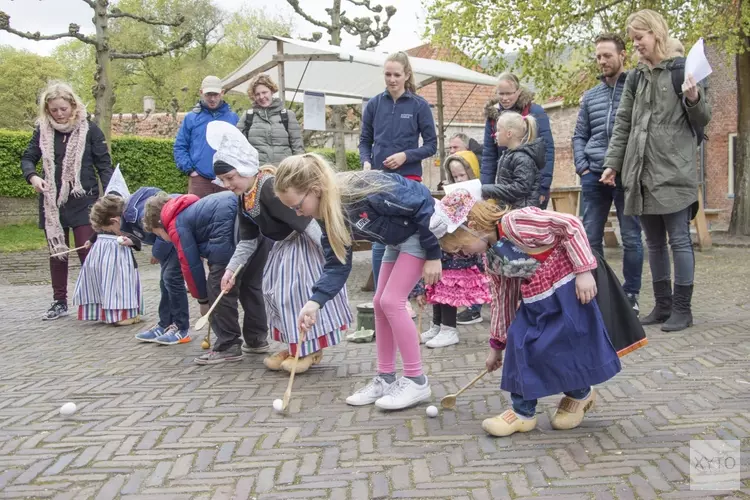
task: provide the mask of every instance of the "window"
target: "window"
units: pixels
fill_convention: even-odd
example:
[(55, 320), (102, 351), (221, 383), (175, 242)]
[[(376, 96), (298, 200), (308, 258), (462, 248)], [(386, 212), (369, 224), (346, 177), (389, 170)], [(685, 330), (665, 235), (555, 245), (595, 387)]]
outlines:
[(735, 192), (735, 183), (738, 159), (738, 135), (735, 133), (729, 135), (728, 146), (728, 198), (734, 198)]

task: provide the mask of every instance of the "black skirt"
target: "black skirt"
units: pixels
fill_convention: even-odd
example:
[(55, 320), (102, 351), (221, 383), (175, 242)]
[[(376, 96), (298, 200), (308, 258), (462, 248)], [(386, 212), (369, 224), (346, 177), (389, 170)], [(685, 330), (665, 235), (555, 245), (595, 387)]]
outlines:
[(598, 291), (596, 298), (605, 325), (612, 344), (620, 357), (646, 345), (648, 341), (644, 330), (623, 289), (617, 276), (607, 263), (597, 254), (597, 267), (593, 272)]

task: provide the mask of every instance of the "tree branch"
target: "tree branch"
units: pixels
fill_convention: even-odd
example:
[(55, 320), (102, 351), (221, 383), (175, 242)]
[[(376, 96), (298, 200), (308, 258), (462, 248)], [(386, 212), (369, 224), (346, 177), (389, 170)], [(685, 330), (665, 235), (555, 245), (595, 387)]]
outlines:
[(80, 33), (80, 26), (71, 22), (69, 29), (67, 33), (62, 33), (51, 35), (43, 35), (38, 32), (33, 33), (29, 32), (24, 32), (16, 30), (10, 27), (10, 16), (0, 10), (0, 30), (2, 30), (23, 38), (37, 41), (44, 40), (55, 40), (63, 38), (75, 38), (85, 43), (97, 46), (96, 40)]
[(95, 5), (94, 0), (81, 0), (84, 2), (89, 5), (92, 9), (95, 9), (96, 6)]
[(121, 11), (119, 8), (113, 8), (109, 14), (109, 18), (127, 18), (148, 24), (158, 26), (165, 26), (178, 27), (184, 22), (185, 18), (181, 15), (174, 21), (165, 21)]
[(327, 30), (331, 30), (334, 28), (332, 26), (324, 22), (318, 20), (310, 16), (303, 11), (300, 6), (298, 0), (286, 0), (288, 4), (292, 6), (293, 10), (299, 15), (312, 24), (323, 28)]
[(136, 53), (126, 53), (110, 52), (110, 59), (143, 59), (160, 56), (172, 51), (183, 47), (192, 41), (192, 34), (186, 33), (182, 38), (158, 50), (148, 52)]

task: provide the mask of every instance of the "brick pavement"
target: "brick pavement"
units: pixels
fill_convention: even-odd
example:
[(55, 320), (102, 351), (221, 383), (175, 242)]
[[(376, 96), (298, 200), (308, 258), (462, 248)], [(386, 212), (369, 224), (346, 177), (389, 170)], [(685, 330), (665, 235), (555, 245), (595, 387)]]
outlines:
[[(707, 493), (688, 491), (688, 440), (717, 438), (742, 439), (744, 448), (743, 490), (728, 494), (725, 498), (750, 498), (749, 452), (750, 436), (750, 316), (748, 251), (741, 249), (719, 249), (698, 256), (697, 326), (684, 333), (666, 334), (650, 329), (650, 346), (623, 359), (624, 372), (599, 388), (599, 405), (577, 430), (552, 432), (548, 419), (558, 400), (556, 396), (540, 400), (541, 419), (535, 432), (499, 439), (487, 437), (479, 427), (482, 419), (508, 408), (508, 398), (497, 389), (498, 377), (489, 376), (459, 398), (456, 411), (443, 411), (434, 420), (425, 416), (424, 406), (388, 415), (372, 407), (354, 408), (345, 405), (343, 398), (372, 375), (375, 367), (373, 344), (344, 344), (329, 351), (323, 363), (297, 378), (288, 416), (273, 413), (270, 402), (283, 395), (288, 377), (264, 370), (261, 355), (230, 366), (200, 367), (191, 362), (201, 351), (199, 341), (173, 347), (137, 344), (132, 337), (139, 326), (115, 328), (77, 322), (71, 318), (45, 324), (37, 319), (49, 303), (49, 285), (7, 284), (21, 281), (42, 282), (47, 272), (39, 255), (0, 255), (2, 322), (0, 329), (4, 358), (0, 366), (0, 498), (108, 499), (113, 498), (176, 499), (403, 498), (497, 499), (501, 498), (610, 499), (707, 497)], [(425, 366), (433, 386), (435, 403), (470, 380), (482, 368), (486, 347), (485, 324), (462, 328), (460, 345), (440, 350), (423, 349)], [(359, 290), (370, 262), (359, 254), (350, 285), (353, 305), (369, 298)], [(153, 321), (158, 284), (158, 268), (146, 265), (141, 269)], [(66, 420), (57, 411), (67, 400), (77, 403), (80, 411)], [(620, 266), (618, 251), (608, 255), (616, 268)], [(20, 270), (36, 259), (41, 269)], [(650, 297), (643, 296), (643, 309), (649, 309)]]

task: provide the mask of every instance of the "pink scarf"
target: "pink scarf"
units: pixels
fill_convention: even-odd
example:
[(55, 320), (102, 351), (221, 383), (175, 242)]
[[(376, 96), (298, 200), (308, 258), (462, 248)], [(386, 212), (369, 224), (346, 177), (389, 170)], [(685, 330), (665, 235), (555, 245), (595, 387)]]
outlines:
[[(66, 124), (58, 124), (49, 115), (45, 114), (45, 119), (39, 122), (40, 136), (40, 147), (42, 154), (42, 163), (45, 177), (49, 188), (44, 194), (44, 205), (45, 227), (48, 244), (51, 255), (69, 250), (65, 242), (65, 237), (59, 215), (59, 207), (67, 203), (70, 193), (75, 197), (82, 197), (85, 193), (80, 182), (80, 171), (89, 129), (85, 108), (78, 106), (75, 116)], [(62, 173), (60, 193), (58, 195), (55, 177), (56, 168), (54, 147), (56, 131), (69, 135), (64, 158), (61, 165)], [(61, 259), (68, 257), (64, 254)]]

